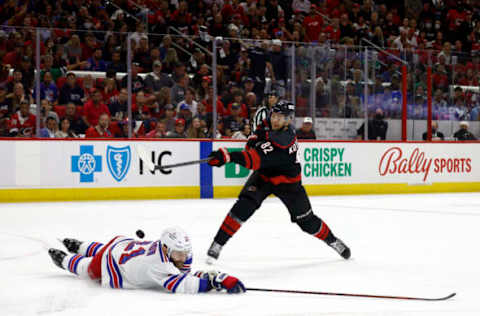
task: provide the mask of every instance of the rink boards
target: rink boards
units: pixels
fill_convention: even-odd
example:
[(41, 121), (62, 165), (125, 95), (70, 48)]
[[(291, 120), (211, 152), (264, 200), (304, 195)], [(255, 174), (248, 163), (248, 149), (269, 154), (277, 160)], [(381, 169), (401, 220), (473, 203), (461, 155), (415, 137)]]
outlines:
[[(153, 172), (148, 171), (135, 150), (136, 143), (144, 146), (153, 162), (164, 165), (205, 158), (211, 151), (220, 147), (226, 147), (230, 150), (241, 150), (245, 143), (240, 141), (178, 141), (164, 140), (157, 141), (139, 140), (112, 141), (72, 140), (0, 140), (0, 147), (3, 154), (1, 158), (0, 202), (29, 201), (142, 199), (207, 198), (235, 197), (252, 171), (231, 163), (222, 168), (212, 168), (205, 164), (188, 166)], [(406, 143), (386, 142), (365, 143), (359, 142), (312, 142), (299, 142), (298, 160), (302, 163), (302, 180), (310, 194), (317, 195), (445, 192), (465, 192), (480, 191), (480, 148), (478, 143), (432, 143), (410, 142)]]

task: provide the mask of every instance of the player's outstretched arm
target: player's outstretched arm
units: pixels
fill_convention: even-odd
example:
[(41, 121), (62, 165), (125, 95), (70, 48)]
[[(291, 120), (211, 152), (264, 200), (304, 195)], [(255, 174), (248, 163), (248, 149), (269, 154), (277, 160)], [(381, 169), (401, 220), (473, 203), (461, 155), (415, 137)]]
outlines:
[(237, 163), (248, 169), (257, 170), (261, 168), (265, 168), (276, 167), (291, 163), (295, 161), (295, 155), (289, 155), (287, 151), (272, 145), (271, 142), (266, 141), (260, 142), (253, 148), (249, 148), (242, 151), (238, 151), (229, 153), (226, 148), (221, 148), (218, 150), (212, 151), (209, 156), (213, 158), (208, 163), (212, 166), (220, 167), (229, 162)]
[(239, 293), (246, 292), (242, 282), (236, 278), (227, 274), (216, 271), (208, 271), (210, 272), (199, 271), (195, 273), (179, 273), (175, 273), (173, 267), (170, 274), (166, 274), (164, 269), (160, 269), (150, 268), (147, 275), (167, 291), (173, 293), (179, 293), (192, 294), (208, 292), (214, 289), (220, 290), (225, 289), (229, 293)]
[(190, 273), (178, 273), (180, 274), (156, 275), (151, 275), (155, 282), (169, 292), (173, 293), (194, 294), (199, 293), (211, 291), (212, 287), (209, 281), (210, 280), (202, 279)]

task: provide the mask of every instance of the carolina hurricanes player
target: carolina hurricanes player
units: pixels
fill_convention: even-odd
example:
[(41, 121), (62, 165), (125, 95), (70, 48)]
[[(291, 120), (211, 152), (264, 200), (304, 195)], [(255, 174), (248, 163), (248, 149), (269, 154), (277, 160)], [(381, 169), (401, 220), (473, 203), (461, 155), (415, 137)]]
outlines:
[(212, 166), (220, 167), (229, 162), (239, 164), (254, 171), (245, 184), (236, 202), (222, 223), (207, 253), (208, 257), (207, 263), (213, 263), (219, 256), (222, 248), (228, 241), (255, 212), (269, 195), (273, 194), (279, 198), (288, 209), (292, 222), (296, 223), (303, 231), (323, 241), (332, 248), (344, 258), (349, 259), (351, 255), (351, 251), (340, 239), (335, 236), (326, 223), (313, 213), (309, 199), (301, 182), (301, 167), (297, 157), (298, 146), (295, 131), (291, 123), (293, 118), (295, 107), (292, 103), (282, 100), (273, 106), (270, 112), (270, 116), (259, 125), (254, 134), (249, 139), (245, 150), (229, 153), (225, 147), (211, 152), (209, 163)]
[(196, 293), (207, 292), (213, 289), (220, 290), (225, 289), (229, 293), (238, 293), (245, 292), (245, 288), (242, 282), (236, 278), (227, 274), (215, 271), (199, 271), (194, 274), (190, 273), (190, 268), (192, 261), (192, 252), (190, 239), (180, 227), (172, 227), (164, 230), (159, 240), (153, 241), (141, 241), (119, 235), (105, 245), (97, 242), (83, 242), (69, 238), (63, 239), (62, 243), (74, 255), (68, 255), (61, 250), (52, 248), (48, 251), (54, 263), (61, 268), (76, 274), (81, 278), (99, 281), (103, 287), (132, 289), (139, 288), (161, 288), (172, 293)]

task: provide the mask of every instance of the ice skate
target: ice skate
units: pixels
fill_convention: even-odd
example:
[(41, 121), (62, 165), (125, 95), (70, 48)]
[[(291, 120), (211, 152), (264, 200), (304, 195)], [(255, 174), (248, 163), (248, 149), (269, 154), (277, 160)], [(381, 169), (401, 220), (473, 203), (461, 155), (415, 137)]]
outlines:
[(55, 264), (56, 265), (62, 269), (65, 269), (62, 264), (63, 260), (67, 255), (66, 253), (61, 250), (52, 248), (51, 247), (48, 251), (48, 253), (52, 259), (52, 260)]
[(220, 254), (222, 247), (221, 245), (214, 241), (213, 241), (207, 253), (207, 264), (213, 264), (218, 258)]
[(70, 253), (78, 253), (79, 248), (82, 243), (83, 242), (76, 239), (70, 238), (66, 238), (62, 240), (61, 241)]
[(341, 240), (337, 238), (332, 243), (328, 244), (331, 248), (332, 248), (338, 253), (345, 259), (349, 259), (351, 255), (351, 252), (348, 246), (346, 246), (344, 242)]

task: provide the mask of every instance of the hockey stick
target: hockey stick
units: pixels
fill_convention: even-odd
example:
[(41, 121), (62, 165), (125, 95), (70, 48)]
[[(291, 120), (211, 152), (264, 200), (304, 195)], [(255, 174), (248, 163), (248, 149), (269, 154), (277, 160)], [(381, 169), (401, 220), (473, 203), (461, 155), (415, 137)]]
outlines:
[(166, 165), (155, 165), (148, 157), (147, 151), (146, 151), (145, 147), (139, 144), (135, 144), (135, 148), (138, 155), (146, 165), (147, 169), (151, 171), (158, 170), (168, 169), (177, 167), (203, 163), (207, 162), (212, 158), (206, 158), (198, 160), (183, 162), (174, 164)]
[[(251, 291), (272, 292), (281, 293), (304, 294), (324, 295), (335, 296), (339, 296), (354, 297), (367, 298), (390, 299), (404, 300), (435, 301), (442, 301), (447, 300), (455, 296), (457, 293), (452, 293), (446, 296), (437, 298), (408, 297), (404, 296), (393, 296), (381, 295), (359, 294), (344, 293), (332, 292), (308, 291), (298, 290), (288, 290), (276, 289), (254, 288), (246, 288), (247, 291)], [(135, 234), (141, 239), (143, 239), (145, 235), (142, 229), (138, 229)]]
[(346, 293), (326, 292), (309, 291), (293, 290), (270, 289), (256, 288), (248, 288), (245, 290), (250, 291), (275, 292), (280, 293), (308, 294), (323, 295), (356, 297), (369, 298), (389, 299), (408, 300), (436, 301), (443, 301), (454, 297), (457, 293), (452, 293), (444, 297), (436, 298), (426, 298), (416, 297), (396, 296), (377, 295), (361, 294), (350, 294)]
[(205, 163), (209, 161), (210, 161), (211, 158), (206, 158), (198, 160), (190, 161), (179, 163), (167, 165), (159, 165), (155, 166), (156, 168), (161, 169), (167, 169), (177, 167), (190, 165), (197, 164)]

